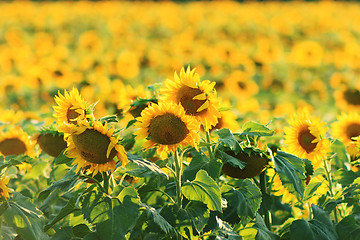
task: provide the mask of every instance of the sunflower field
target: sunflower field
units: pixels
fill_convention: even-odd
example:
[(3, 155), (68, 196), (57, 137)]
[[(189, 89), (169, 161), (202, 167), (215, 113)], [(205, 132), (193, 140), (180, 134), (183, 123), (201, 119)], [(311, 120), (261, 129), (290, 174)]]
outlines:
[(46, 2), (15, 1), (0, 3), (0, 239), (9, 240), (143, 240), (161, 239), (230, 240), (360, 240), (360, 234), (360, 8), (355, 2), (234, 2), (230, 1), (182, 2), (163, 1), (157, 2), (107, 1), (103, 2), (67, 1)]

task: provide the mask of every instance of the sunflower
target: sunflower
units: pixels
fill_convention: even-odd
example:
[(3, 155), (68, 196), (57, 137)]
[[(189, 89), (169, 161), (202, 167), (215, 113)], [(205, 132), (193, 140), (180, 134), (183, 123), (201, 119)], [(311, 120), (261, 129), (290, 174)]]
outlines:
[(27, 155), (31, 157), (35, 157), (34, 143), (31, 140), (26, 132), (25, 132), (19, 127), (15, 127), (11, 129), (10, 129), (5, 132), (0, 133), (0, 155), (8, 156), (11, 155), (18, 155), (23, 154)]
[(174, 152), (179, 145), (184, 146), (191, 145), (195, 147), (199, 138), (198, 134), (199, 125), (195, 118), (185, 114), (184, 108), (180, 105), (170, 102), (159, 102), (159, 104), (152, 103), (142, 111), (140, 117), (136, 118), (137, 122), (134, 127), (140, 128), (135, 133), (137, 139), (142, 139), (146, 138), (147, 140), (143, 145), (144, 148), (149, 148), (156, 146), (160, 152), (166, 151), (170, 151)]
[(61, 133), (56, 131), (41, 131), (35, 138), (38, 145), (40, 146), (41, 150), (51, 156), (56, 157), (67, 147), (67, 145), (64, 139), (64, 134)]
[(334, 96), (337, 104), (340, 109), (347, 110), (353, 110), (357, 111), (360, 110), (360, 86), (356, 86), (345, 85), (341, 86), (334, 92)]
[(9, 194), (10, 190), (7, 186), (8, 182), (9, 182), (9, 178), (6, 176), (0, 176), (0, 198), (3, 197), (6, 199), (10, 198), (9, 197)]
[(324, 51), (321, 45), (314, 41), (306, 40), (296, 43), (294, 46), (291, 53), (291, 60), (296, 64), (303, 67), (316, 67), (320, 65), (322, 63), (323, 59)]
[(73, 165), (77, 164), (76, 172), (78, 172), (81, 168), (86, 169), (88, 173), (95, 175), (99, 172), (105, 172), (109, 170), (114, 171), (116, 166), (116, 161), (115, 156), (124, 166), (128, 161), (128, 159), (124, 147), (118, 144), (119, 136), (117, 137), (113, 136), (115, 128), (109, 128), (107, 123), (103, 124), (99, 121), (93, 121), (92, 124), (84, 120), (79, 122), (79, 126), (73, 125), (71, 127), (70, 135), (66, 138), (68, 148), (64, 151), (69, 158), (74, 158)]
[(337, 116), (337, 121), (333, 123), (332, 123), (331, 127), (332, 133), (333, 136), (343, 142), (344, 144), (347, 148), (347, 150), (351, 157), (356, 157), (360, 155), (360, 151), (358, 147), (360, 143), (360, 139), (355, 137), (360, 137), (360, 113), (354, 112), (350, 112), (352, 113), (342, 113), (341, 115)]
[(59, 91), (58, 96), (57, 95), (54, 99), (57, 104), (58, 105), (53, 107), (55, 111), (54, 116), (58, 121), (60, 125), (67, 124), (76, 124), (77, 120), (82, 120), (86, 118), (87, 117), (86, 110), (86, 104), (85, 102), (80, 95), (78, 90), (74, 87), (70, 92), (64, 91), (64, 95), (62, 95)]
[(330, 143), (328, 139), (324, 138), (324, 136), (327, 131), (327, 127), (324, 127), (325, 123), (320, 122), (320, 118), (311, 117), (307, 111), (303, 110), (298, 114), (293, 114), (288, 122), (290, 126), (284, 129), (285, 135), (285, 140), (284, 142), (287, 146), (287, 151), (301, 158), (305, 158), (309, 159), (312, 163), (315, 170), (321, 165), (321, 161), (330, 151)]
[(220, 114), (215, 106), (217, 105), (216, 92), (214, 88), (215, 82), (211, 82), (208, 80), (200, 81), (200, 76), (194, 71), (197, 69), (190, 70), (189, 66), (186, 71), (182, 67), (179, 77), (175, 72), (174, 76), (174, 80), (168, 79), (164, 82), (164, 86), (160, 89), (160, 93), (164, 95), (160, 99), (164, 101), (171, 101), (177, 104), (181, 104), (184, 109), (186, 114), (194, 116), (204, 125), (206, 131), (217, 124)]
[(231, 75), (224, 80), (224, 84), (227, 90), (232, 93), (232, 94), (238, 98), (246, 98), (250, 97), (254, 95), (258, 92), (258, 85), (253, 81), (243, 72), (238, 70), (231, 73)]

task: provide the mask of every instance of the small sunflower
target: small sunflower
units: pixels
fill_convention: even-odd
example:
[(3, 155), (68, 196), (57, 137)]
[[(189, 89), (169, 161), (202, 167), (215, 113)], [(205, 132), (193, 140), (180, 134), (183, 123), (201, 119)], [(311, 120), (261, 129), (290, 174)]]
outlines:
[(85, 102), (80, 95), (78, 90), (74, 87), (70, 92), (64, 91), (64, 95), (63, 95), (59, 92), (57, 97), (56, 95), (54, 99), (57, 104), (58, 105), (53, 107), (55, 111), (54, 116), (58, 121), (60, 125), (65, 124), (76, 124), (78, 119), (82, 120), (86, 118), (86, 104)]
[(334, 97), (339, 108), (345, 110), (353, 110), (357, 111), (360, 110), (360, 86), (356, 86), (344, 85), (340, 87), (334, 92)]
[(116, 166), (115, 156), (124, 166), (128, 161), (127, 155), (123, 146), (118, 144), (119, 136), (114, 138), (113, 134), (115, 129), (108, 127), (107, 123), (103, 124), (99, 121), (95, 121), (91, 124), (85, 120), (79, 122), (79, 126), (74, 125), (71, 127), (71, 131), (69, 135), (66, 139), (67, 143), (66, 155), (71, 158), (74, 158), (73, 165), (77, 164), (76, 173), (82, 168), (88, 169), (88, 173), (95, 175), (99, 172), (105, 172), (109, 170), (114, 171)]
[(155, 146), (159, 149), (160, 152), (167, 151), (175, 151), (178, 145), (184, 146), (191, 145), (195, 147), (199, 138), (198, 134), (199, 126), (198, 122), (192, 116), (186, 115), (183, 106), (170, 102), (160, 102), (158, 104), (151, 103), (149, 107), (145, 108), (141, 113), (141, 116), (137, 118), (137, 122), (135, 126), (139, 128), (135, 134), (137, 139), (142, 139), (146, 138), (147, 140), (142, 147), (149, 148)]
[(287, 146), (287, 151), (301, 158), (305, 158), (309, 159), (312, 163), (315, 170), (321, 165), (321, 161), (330, 151), (330, 143), (328, 139), (324, 138), (324, 136), (327, 131), (327, 127), (324, 127), (325, 123), (321, 122), (319, 118), (311, 117), (307, 111), (303, 111), (298, 114), (293, 114), (288, 122), (290, 126), (285, 128), (285, 140), (284, 142)]
[(232, 72), (232, 74), (226, 78), (225, 77), (224, 84), (226, 88), (229, 92), (230, 92), (236, 97), (241, 99), (242, 98), (248, 98), (254, 95), (258, 92), (258, 86), (255, 82), (250, 79), (250, 77), (243, 72), (239, 70)]
[(206, 131), (217, 124), (220, 114), (215, 106), (217, 105), (216, 92), (214, 88), (216, 82), (211, 82), (208, 80), (200, 81), (199, 74), (195, 73), (195, 69), (190, 70), (189, 66), (186, 71), (182, 67), (179, 77), (175, 72), (174, 76), (174, 80), (168, 79), (164, 82), (164, 85), (160, 92), (162, 95), (161, 100), (166, 101), (171, 101), (177, 104), (181, 104), (184, 109), (186, 114), (194, 116), (205, 126)]
[(6, 199), (10, 198), (9, 197), (9, 194), (10, 190), (7, 186), (8, 182), (9, 182), (9, 178), (6, 176), (0, 176), (0, 198), (2, 197)]
[(5, 132), (0, 133), (0, 155), (8, 156), (11, 155), (18, 155), (23, 154), (27, 155), (31, 157), (35, 157), (34, 143), (30, 139), (27, 133), (23, 131), (20, 127), (16, 127), (11, 129), (10, 129)]
[(44, 130), (46, 131), (40, 131), (40, 132), (35, 138), (38, 145), (40, 146), (41, 150), (51, 156), (56, 157), (67, 147), (67, 145), (64, 139), (64, 134), (61, 133), (56, 131), (49, 131)]
[(360, 138), (356, 138), (360, 136), (360, 113), (354, 112), (350, 112), (352, 113), (343, 113), (339, 116), (337, 116), (337, 121), (333, 123), (332, 123), (331, 127), (332, 133), (333, 136), (343, 142), (344, 144), (347, 148), (347, 150), (351, 157), (356, 157), (360, 155), (360, 151), (358, 146), (360, 143)]

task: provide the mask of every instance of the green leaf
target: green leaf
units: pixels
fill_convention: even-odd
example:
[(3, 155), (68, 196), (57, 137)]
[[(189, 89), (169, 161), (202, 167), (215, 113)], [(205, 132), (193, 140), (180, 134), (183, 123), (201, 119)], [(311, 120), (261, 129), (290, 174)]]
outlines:
[(191, 201), (185, 208), (186, 213), (188, 219), (191, 219), (194, 228), (197, 232), (197, 234), (201, 234), (200, 233), (206, 225), (208, 221), (210, 214), (210, 212), (206, 205), (200, 202), (195, 201)]
[(343, 142), (342, 142), (338, 140), (334, 140), (336, 141), (332, 142), (331, 147), (332, 152), (335, 153), (334, 158), (336, 165), (340, 166), (344, 166), (344, 163), (346, 163), (350, 161), (349, 156), (347, 153), (346, 148)]
[(69, 226), (63, 226), (65, 227), (61, 227), (52, 237), (51, 240), (67, 240), (72, 239), (76, 236), (73, 233), (72, 228)]
[(184, 169), (182, 178), (185, 180), (189, 180), (191, 181), (195, 179), (196, 175), (197, 172), (202, 169), (206, 171), (209, 175), (211, 178), (216, 179), (219, 177), (222, 165), (221, 161), (219, 159), (215, 159), (209, 160), (207, 156), (200, 154), (195, 154), (192, 158), (192, 159), (189, 165)]
[(220, 138), (219, 141), (226, 147), (230, 148), (236, 155), (241, 149), (241, 147), (239, 143), (230, 130), (226, 128), (223, 128), (219, 130), (216, 130), (216, 132)]
[(235, 209), (240, 219), (240, 223), (245, 226), (249, 222), (253, 219), (257, 211), (259, 210), (262, 199), (262, 195), (260, 190), (249, 178), (244, 180), (240, 180), (236, 181), (236, 185), (238, 188), (236, 189), (228, 185), (222, 188), (223, 192), (222, 196), (227, 200), (227, 208), (224, 212), (224, 216), (229, 212), (233, 211)]
[(76, 206), (76, 198), (74, 197), (72, 197), (62, 209), (61, 207), (61, 209), (57, 216), (49, 223), (45, 226), (44, 231), (48, 231), (52, 226), (64, 218), (68, 215), (74, 212), (75, 211), (79, 211), (80, 209), (80, 208)]
[(63, 150), (54, 160), (55, 165), (63, 164), (67, 164), (71, 162), (74, 159), (72, 158), (67, 157), (64, 153), (65, 150)]
[(190, 200), (199, 201), (205, 203), (210, 210), (222, 212), (221, 205), (221, 197), (220, 190), (215, 181), (209, 176), (205, 170), (200, 170), (197, 174), (195, 180), (185, 182), (182, 187), (182, 192), (186, 198)]
[(29, 201), (29, 199), (19, 193), (15, 192), (12, 198), (8, 203), (8, 207), (7, 208), (2, 215), (6, 224), (7, 225), (13, 228), (20, 237), (27, 240), (45, 240), (49, 238), (43, 230), (44, 222), (42, 218), (41, 212)]
[(5, 168), (18, 165), (23, 163), (24, 162), (31, 164), (35, 162), (35, 159), (23, 154), (19, 155), (14, 155), (6, 156), (4, 159), (4, 156), (0, 156), (0, 171)]
[(146, 212), (149, 219), (153, 220), (160, 228), (163, 231), (167, 234), (171, 233), (176, 231), (170, 223), (160, 215), (160, 213), (154, 208), (145, 204), (141, 204), (141, 206), (146, 208)]
[(337, 234), (335, 230), (332, 222), (327, 212), (324, 211), (324, 210), (317, 206), (313, 204), (311, 206), (313, 214), (314, 214), (314, 219), (318, 221), (324, 225), (334, 238), (335, 239), (337, 239)]
[(129, 153), (127, 153), (128, 158), (130, 161), (126, 166), (126, 172), (130, 175), (136, 177), (149, 177), (155, 174), (159, 174), (164, 176), (167, 178), (169, 178), (167, 174), (158, 166), (154, 163), (150, 161)]
[(360, 239), (360, 226), (359, 222), (355, 219), (354, 215), (349, 215), (340, 221), (336, 226), (336, 230), (340, 240), (356, 240)]
[(256, 219), (255, 223), (252, 227), (256, 229), (257, 230), (257, 234), (256, 235), (255, 240), (276, 240), (281, 238), (276, 234), (272, 232), (267, 228), (263, 219), (260, 214), (257, 213), (256, 215)]
[(296, 196), (299, 201), (302, 201), (304, 195), (305, 185), (305, 178), (306, 180), (305, 171), (305, 164), (303, 160), (299, 158), (294, 155), (284, 152), (278, 151), (276, 155), (273, 158), (275, 169), (280, 178), (281, 182), (288, 191)]
[(220, 240), (239, 240), (243, 239), (242, 236), (238, 235), (232, 228), (230, 225), (218, 217), (216, 215), (216, 221), (218, 226), (215, 232), (217, 236), (216, 237), (215, 239)]
[(75, 168), (75, 166), (68, 171), (68, 172), (63, 179), (53, 182), (49, 187), (44, 190), (40, 192), (39, 196), (39, 200), (42, 201), (46, 199), (53, 190), (58, 189), (63, 191), (67, 191), (73, 188), (76, 184), (79, 179), (79, 174), (76, 174), (74, 170)]
[(119, 236), (125, 236), (128, 231), (133, 228), (140, 214), (139, 206), (140, 200), (136, 191), (132, 186), (125, 187), (117, 197), (109, 197), (95, 188), (82, 197), (82, 210), (85, 219), (96, 226), (96, 232), (99, 239), (107, 239), (105, 240), (119, 239)]
[(240, 135), (259, 136), (271, 136), (274, 134), (274, 130), (272, 130), (261, 124), (254, 122), (251, 121), (246, 123), (243, 126), (243, 131)]
[[(228, 163), (234, 167), (241, 168), (239, 169), (244, 169), (247, 163), (244, 162), (239, 159), (228, 154), (218, 149), (216, 152), (216, 156), (222, 160), (223, 164)], [(241, 150), (237, 152), (239, 153)]]
[(306, 220), (300, 219), (292, 222), (290, 229), (290, 239), (293, 240), (305, 240), (303, 239), (310, 240), (336, 240), (337, 238), (330, 232), (328, 230), (322, 223), (316, 220), (304, 221)]
[(359, 171), (355, 172), (351, 170), (348, 171), (348, 170), (341, 168), (343, 169), (338, 169), (335, 174), (334, 174), (337, 181), (342, 185), (351, 185), (355, 180), (356, 179), (360, 177), (360, 173)]
[(91, 231), (87, 225), (83, 224), (79, 224), (77, 225), (73, 227), (72, 226), (72, 230), (73, 234), (77, 237), (83, 237), (91, 232)]

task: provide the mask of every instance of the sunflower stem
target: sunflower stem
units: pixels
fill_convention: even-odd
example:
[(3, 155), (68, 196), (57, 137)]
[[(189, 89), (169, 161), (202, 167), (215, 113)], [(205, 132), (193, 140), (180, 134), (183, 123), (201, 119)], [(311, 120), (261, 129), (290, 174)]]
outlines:
[[(214, 159), (214, 155), (212, 146), (207, 146), (207, 147), (209, 154), (210, 160), (213, 160)], [(205, 132), (206, 136), (206, 142), (209, 144), (211, 144), (210, 134), (209, 130)]]
[[(260, 189), (263, 197), (267, 194), (266, 177), (266, 170), (259, 175), (260, 179)], [(270, 215), (269, 209), (265, 208), (264, 209), (264, 220), (267, 227), (271, 232), (272, 226), (271, 228)]]
[[(330, 196), (331, 196), (333, 199), (335, 195), (333, 191), (333, 186), (331, 172), (331, 158), (329, 159), (330, 165), (330, 167), (328, 166), (327, 159), (323, 159), (325, 172), (326, 172), (326, 177), (329, 184), (328, 184)], [(338, 218), (337, 211), (338, 213), (337, 206), (334, 209), (334, 213), (335, 223), (338, 223)]]
[(96, 183), (102, 192), (107, 193), (106, 191), (99, 181), (92, 177), (85, 175), (80, 175), (80, 178), (84, 179), (88, 179)]
[(108, 194), (109, 186), (109, 174), (108, 176), (107, 172), (104, 172), (102, 173), (103, 177), (103, 187), (106, 193)]
[(175, 179), (176, 187), (177, 199), (177, 203), (181, 208), (182, 202), (181, 183), (181, 179), (182, 163), (182, 158), (180, 159), (178, 154), (178, 150), (176, 148), (174, 156), (175, 170)]

